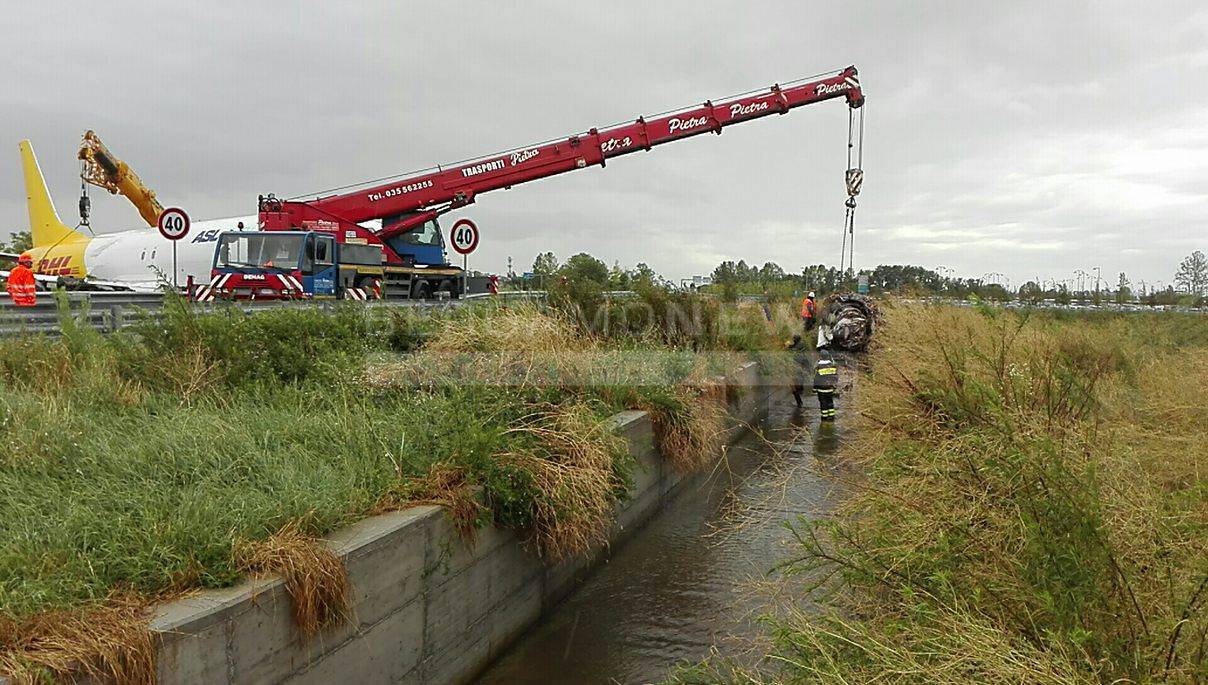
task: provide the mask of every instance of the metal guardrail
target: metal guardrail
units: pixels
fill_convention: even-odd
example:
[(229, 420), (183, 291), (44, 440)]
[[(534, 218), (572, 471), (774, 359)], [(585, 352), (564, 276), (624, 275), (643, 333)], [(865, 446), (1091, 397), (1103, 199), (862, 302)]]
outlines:
[[(106, 292), (67, 292), (67, 307), (77, 323), (105, 333), (114, 332), (139, 321), (157, 317), (163, 308), (163, 294), (157, 293)], [(485, 301), (526, 301), (543, 299), (544, 291), (524, 291), (520, 292), (502, 292), (497, 295), (473, 294), (461, 299), (401, 300), (359, 302), (350, 300), (255, 301), (192, 303), (199, 311), (220, 311), (233, 308), (248, 313), (280, 309), (330, 308), (353, 303), (369, 308), (412, 308), (424, 310), (446, 310)], [(30, 307), (15, 307), (8, 298), (0, 299), (0, 336), (27, 334), (59, 334), (63, 315), (53, 294), (39, 291), (37, 305)]]

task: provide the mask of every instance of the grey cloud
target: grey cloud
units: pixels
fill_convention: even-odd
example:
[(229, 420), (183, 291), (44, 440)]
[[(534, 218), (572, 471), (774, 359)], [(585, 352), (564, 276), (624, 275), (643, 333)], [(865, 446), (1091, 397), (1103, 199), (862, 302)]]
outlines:
[[(251, 214), (258, 192), (290, 196), (461, 159), (855, 63), (868, 92), (866, 182), (857, 221), (857, 263), (942, 263), (967, 275), (1003, 270), (1015, 281), (1096, 266), (1148, 280), (1169, 279), (1179, 259), (1204, 245), (1208, 218), (1208, 94), (1208, 12), (1199, 3), (1049, 2), (982, 3), (619, 2), (598, 6), (550, 2), (290, 3), (24, 3), (8, 10), (0, 128), (11, 161), (0, 160), (0, 230), (24, 227), (26, 219), (14, 144), (31, 137), (63, 214), (71, 214), (78, 185), (73, 150), (83, 130), (94, 127), (162, 196), (201, 217)], [(672, 278), (706, 272), (723, 257), (785, 266), (838, 261), (847, 111), (834, 101), (562, 177), (487, 195), (461, 214), (476, 218), (486, 238), (472, 264), (501, 271), (509, 254), (525, 269), (538, 251), (591, 252), (610, 263), (645, 261)], [(120, 198), (96, 198), (93, 223), (110, 229), (138, 225), (137, 216)]]

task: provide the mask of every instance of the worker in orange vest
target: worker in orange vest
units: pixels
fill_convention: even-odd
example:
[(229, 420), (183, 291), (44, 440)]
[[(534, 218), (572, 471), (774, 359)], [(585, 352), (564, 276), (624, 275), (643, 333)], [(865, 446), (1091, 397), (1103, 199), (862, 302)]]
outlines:
[(805, 299), (803, 300), (800, 315), (802, 317), (805, 331), (809, 331), (814, 327), (816, 320), (816, 308), (815, 293), (811, 290)]
[(10, 271), (7, 283), (7, 290), (15, 306), (22, 307), (31, 307), (36, 305), (36, 297), (35, 278), (32, 269), (32, 257), (28, 254), (22, 254), (18, 259), (18, 265)]

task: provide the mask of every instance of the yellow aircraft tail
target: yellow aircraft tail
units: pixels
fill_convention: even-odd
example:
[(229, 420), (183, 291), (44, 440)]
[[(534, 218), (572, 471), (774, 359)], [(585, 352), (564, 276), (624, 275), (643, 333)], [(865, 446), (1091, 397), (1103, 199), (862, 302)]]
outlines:
[(33, 247), (46, 247), (87, 239), (87, 237), (64, 224), (60, 219), (55, 208), (31, 145), (27, 139), (19, 143), (25, 183)]

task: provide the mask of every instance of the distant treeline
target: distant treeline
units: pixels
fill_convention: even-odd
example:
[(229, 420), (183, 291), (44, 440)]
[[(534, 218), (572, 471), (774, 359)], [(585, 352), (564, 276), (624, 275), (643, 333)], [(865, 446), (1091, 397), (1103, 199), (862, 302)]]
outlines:
[[(1208, 260), (1201, 251), (1188, 256), (1179, 266), (1170, 284), (1130, 280), (1125, 273), (1119, 273), (1114, 283), (1079, 270), (1073, 278), (1028, 281), (1015, 288), (1003, 274), (990, 273), (981, 278), (954, 277), (946, 267), (936, 267), (946, 273), (916, 265), (881, 265), (869, 270), (840, 269), (822, 264), (807, 266), (796, 272), (787, 271), (775, 262), (766, 262), (761, 266), (749, 265), (743, 260), (722, 262), (711, 273), (712, 284), (701, 287), (704, 291), (716, 293), (729, 301), (741, 296), (764, 295), (777, 298), (798, 297), (811, 290), (822, 296), (832, 292), (857, 290), (859, 276), (866, 276), (871, 293), (893, 293), (923, 296), (941, 296), (966, 299), (972, 296), (991, 301), (1020, 300), (1030, 302), (1053, 301), (1063, 304), (1074, 302), (1102, 303), (1107, 302), (1165, 305), (1203, 306), (1208, 285)], [(657, 273), (643, 262), (628, 270), (616, 262), (611, 266), (587, 253), (576, 254), (563, 263), (550, 251), (537, 256), (530, 273), (522, 276), (510, 273), (505, 285), (516, 288), (547, 288), (555, 284), (590, 283), (603, 289), (628, 290), (650, 287), (673, 288), (675, 284)]]
[(867, 276), (870, 292), (884, 292), (929, 294), (943, 294), (959, 297), (975, 294), (986, 299), (1005, 300), (1012, 299), (1014, 295), (1001, 284), (982, 280), (945, 277), (933, 270), (913, 265), (880, 265), (870, 270), (839, 269), (822, 264), (807, 266), (799, 272), (787, 272), (775, 262), (768, 262), (760, 267), (747, 265), (744, 261), (724, 261), (713, 270), (710, 289), (729, 297), (767, 292), (773, 295), (799, 294), (809, 289), (821, 296), (830, 292), (856, 290), (860, 275)]
[(870, 270), (839, 269), (821, 264), (806, 267), (799, 272), (787, 272), (775, 262), (767, 262), (760, 266), (749, 265), (744, 261), (724, 261), (712, 271), (712, 285), (705, 287), (730, 299), (743, 295), (797, 296), (810, 289), (820, 295), (836, 291), (856, 290), (860, 276), (866, 276), (871, 293), (891, 293), (946, 296), (964, 299), (972, 296), (995, 301), (1018, 300), (1036, 302), (1048, 300), (1060, 303), (1081, 302), (1108, 302), (1165, 305), (1204, 306), (1208, 272), (1203, 253), (1195, 252), (1182, 262), (1170, 285), (1131, 281), (1124, 272), (1119, 274), (1114, 287), (1107, 280), (1082, 273), (1083, 278), (1061, 280), (1029, 281), (1014, 289), (1002, 274), (987, 274), (985, 278), (963, 278), (943, 275), (935, 270), (913, 265), (880, 265)]

